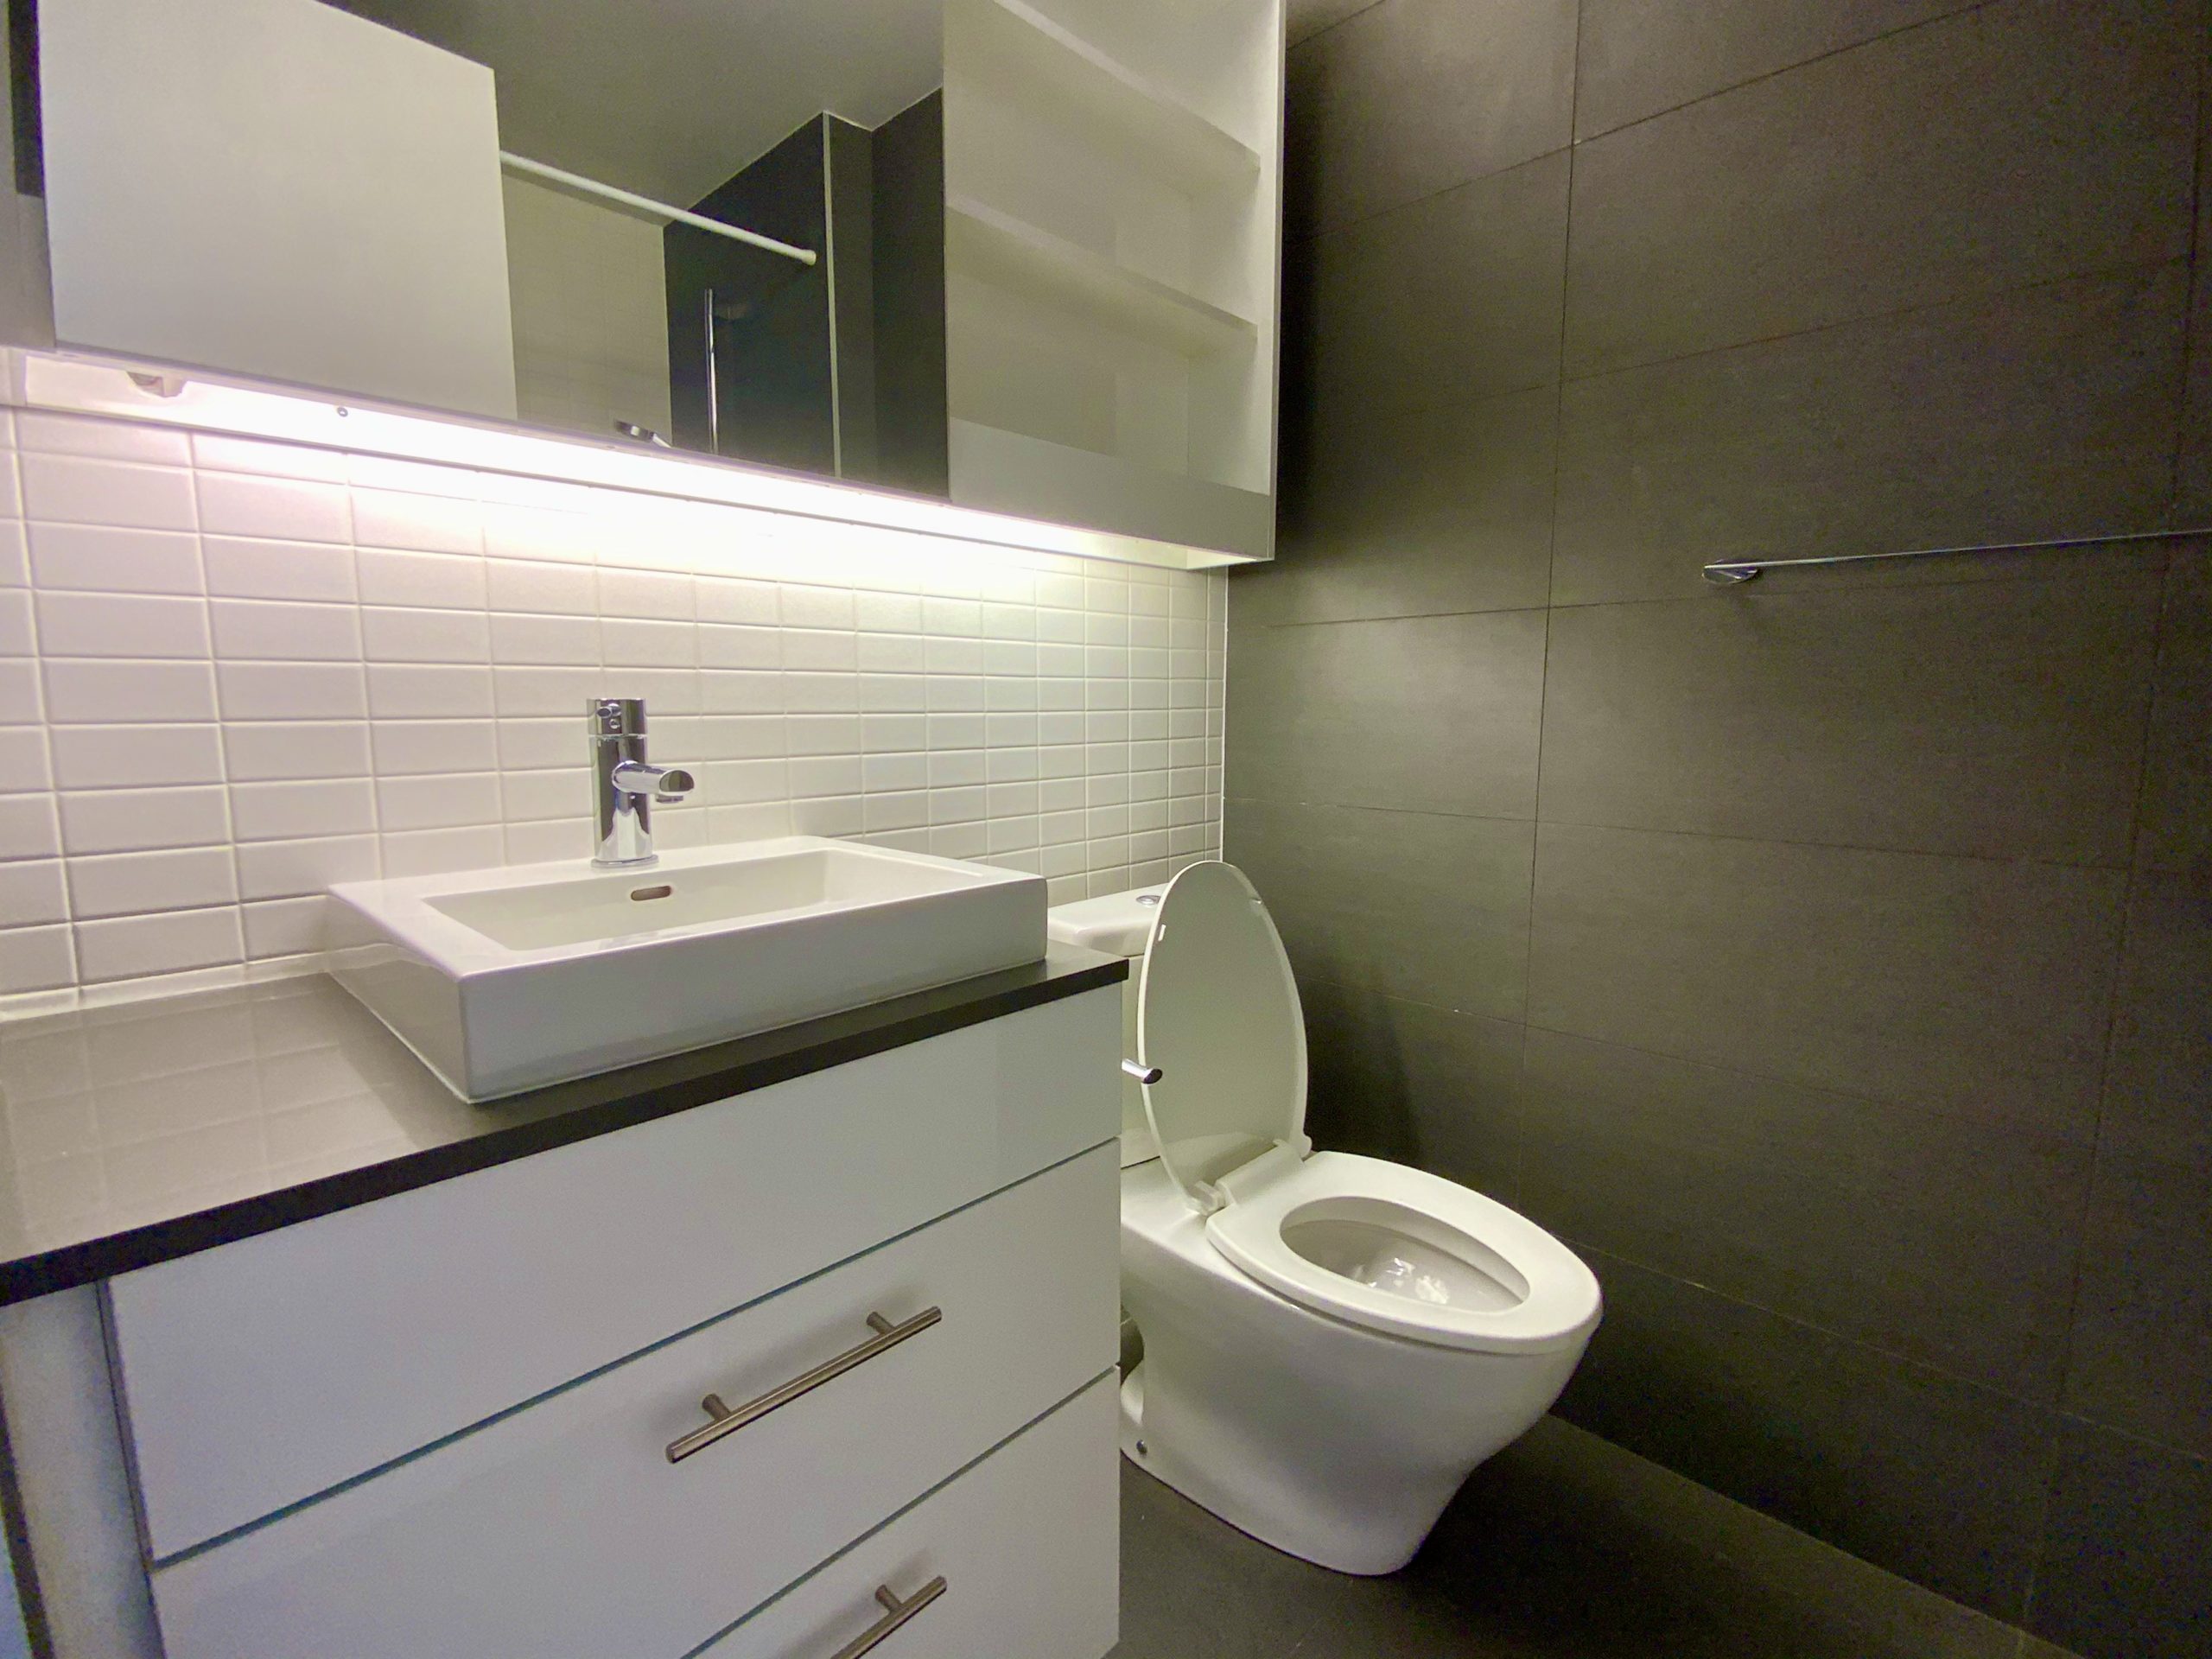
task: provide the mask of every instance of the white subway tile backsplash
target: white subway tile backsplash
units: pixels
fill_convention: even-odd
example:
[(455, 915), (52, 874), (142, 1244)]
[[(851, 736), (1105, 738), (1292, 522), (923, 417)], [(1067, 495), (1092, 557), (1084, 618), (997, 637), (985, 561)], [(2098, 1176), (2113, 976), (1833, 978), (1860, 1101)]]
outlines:
[(55, 923), (67, 919), (69, 913), (64, 887), (61, 860), (53, 859), (0, 862), (0, 928), (16, 928)]
[(489, 619), (492, 662), (504, 665), (595, 665), (601, 661), (601, 621), (589, 616), (518, 614), (495, 612)]
[(207, 658), (210, 647), (206, 601), (194, 598), (112, 593), (40, 592), (36, 594), (35, 613), (39, 650), (43, 655), (148, 658)]
[(692, 667), (697, 665), (697, 629), (692, 623), (639, 619), (608, 615), (600, 620), (599, 629), (603, 660), (610, 666), (664, 667)]
[(486, 562), (477, 556), (397, 550), (365, 547), (356, 552), (359, 597), (365, 604), (423, 608), (467, 609), (483, 607), (486, 601)]
[(369, 661), (398, 663), (486, 663), (491, 660), (488, 620), (484, 613), (461, 610), (392, 608), (364, 606), (360, 613), (364, 651)]
[(428, 664), (377, 664), (368, 666), (370, 714), (379, 719), (489, 717), (494, 711), (493, 669), (486, 665)]
[(578, 817), (506, 823), (504, 831), (505, 861), (512, 866), (588, 857), (593, 851), (591, 828)]
[(597, 582), (594, 572), (588, 565), (551, 563), (524, 560), (500, 559), (487, 563), (488, 602), (493, 609), (503, 612), (592, 616), (597, 614)]
[(242, 909), (246, 959), (257, 962), (308, 954), (321, 950), (327, 899), (321, 894), (245, 904)]
[(359, 612), (353, 606), (219, 598), (209, 601), (216, 654), (224, 659), (240, 661), (359, 661), (362, 652)]
[[(354, 538), (360, 547), (473, 555), (481, 553), (483, 543), (480, 507), (473, 499), (457, 499), (449, 495), (358, 486), (352, 491)], [(420, 473), (435, 473), (443, 469), (421, 468)]]
[(25, 453), (19, 457), (25, 518), (35, 520), (124, 527), (189, 531), (198, 528), (191, 471), (181, 468), (156, 467), (77, 456)]
[(43, 791), (54, 787), (47, 733), (41, 726), (26, 725), (0, 727), (0, 790), (15, 792)]
[(599, 676), (594, 668), (510, 665), (493, 669), (495, 710), (501, 717), (572, 715), (581, 723), (587, 700), (597, 693)]
[(611, 617), (690, 621), (695, 616), (694, 583), (690, 575), (669, 571), (601, 567), (597, 576), (597, 604), (601, 615)]
[(590, 774), (582, 766), (572, 764), (565, 767), (535, 771), (508, 771), (500, 774), (503, 816), (509, 823), (571, 817), (582, 824), (591, 810)]
[(61, 846), (70, 856), (192, 846), (227, 844), (231, 839), (231, 823), (226, 791), (217, 785), (141, 790), (111, 790), (66, 792), (59, 798)]
[(852, 836), (1045, 873), (1058, 899), (1170, 874), (1176, 862), (1217, 850), (1224, 582), (1217, 576), (1122, 569), (594, 488), (105, 421), (26, 415), (8, 461), (9, 421), (0, 410), (0, 904), (2, 995), (293, 956), (316, 948), (324, 888), (335, 881), (585, 855), (590, 850), (582, 708), (591, 696), (645, 696), (658, 756), (699, 776), (696, 800), (657, 814), (664, 847), (795, 832)]
[(86, 983), (134, 978), (238, 963), (244, 956), (239, 912), (234, 906), (79, 923), (75, 928), (79, 973)]
[(28, 527), (30, 578), (39, 587), (53, 590), (112, 591), (153, 594), (198, 594), (204, 587), (195, 538), (188, 533), (92, 524), (38, 523)]
[(32, 621), (31, 594), (22, 588), (0, 589), (0, 656), (28, 658), (35, 655), (35, 637)]
[(238, 898), (232, 852), (227, 846), (74, 858), (69, 863), (68, 883), (74, 917), (80, 920), (155, 912), (213, 906), (233, 902)]
[(861, 792), (863, 760), (856, 755), (801, 755), (787, 760), (787, 779), (793, 798), (803, 798), (850, 795), (856, 796)]
[(374, 726), (373, 769), (378, 776), (484, 771), (491, 772), (498, 766), (495, 728), (490, 720), (440, 719), (423, 720), (378, 720)]
[(365, 777), (371, 771), (369, 728), (365, 721), (231, 722), (224, 730), (224, 746), (228, 779), (235, 783)]
[(379, 838), (384, 873), (388, 879), (499, 866), (505, 861), (505, 843), (501, 829), (495, 824), (460, 828), (422, 830), (385, 834)]
[(119, 423), (58, 412), (27, 410), (16, 413), (13, 423), (16, 447), (25, 452), (96, 457), (183, 466), (191, 460), (190, 438), (185, 432), (149, 424)]
[(337, 882), (373, 879), (379, 874), (378, 840), (372, 834), (242, 843), (235, 849), (240, 896), (249, 901), (321, 893)]
[(51, 858), (62, 851), (62, 831), (51, 794), (0, 794), (0, 858)]
[(57, 726), (52, 729), (53, 763), (59, 787), (69, 791), (219, 783), (224, 778), (219, 729), (216, 725), (154, 724), (120, 726)]
[(320, 720), (361, 718), (368, 713), (364, 672), (358, 664), (221, 662), (216, 667), (221, 710), (226, 720)]
[(235, 784), (230, 792), (236, 838), (241, 842), (356, 834), (378, 829), (375, 798), (371, 783), (365, 779)]
[(499, 774), (485, 771), (470, 773), (380, 778), (375, 786), (379, 829), (390, 832), (498, 823), (502, 819)]
[(66, 988), (77, 980), (71, 929), (65, 925), (0, 931), (0, 995), (29, 993)]
[(204, 534), (200, 540), (209, 594), (234, 598), (350, 602), (356, 595), (353, 555), (349, 548), (325, 543), (254, 539)]
[(312, 542), (349, 543), (352, 538), (350, 504), (346, 491), (336, 484), (291, 479), (202, 471), (198, 475), (200, 526), (206, 532)]

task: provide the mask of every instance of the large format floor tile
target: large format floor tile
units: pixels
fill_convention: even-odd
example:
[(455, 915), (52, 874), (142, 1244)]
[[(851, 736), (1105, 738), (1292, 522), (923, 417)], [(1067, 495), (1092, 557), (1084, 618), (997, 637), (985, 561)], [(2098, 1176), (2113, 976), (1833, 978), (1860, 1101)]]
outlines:
[(1474, 1474), (1414, 1564), (1387, 1579), (1349, 1579), (1284, 1556), (1243, 1535), (1126, 1464), (1123, 1471), (1122, 1639), (1113, 1659), (2013, 1659), (2017, 1634), (1555, 1421), (1547, 1421)]

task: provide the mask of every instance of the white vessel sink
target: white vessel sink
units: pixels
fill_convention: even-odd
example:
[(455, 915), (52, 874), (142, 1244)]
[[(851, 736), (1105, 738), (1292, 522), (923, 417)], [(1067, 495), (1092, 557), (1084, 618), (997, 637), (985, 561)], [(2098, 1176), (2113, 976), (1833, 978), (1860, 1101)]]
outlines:
[(329, 970), (462, 1097), (480, 1101), (1040, 959), (1046, 945), (1046, 885), (1041, 878), (939, 858), (806, 836), (664, 853), (651, 868), (602, 871), (581, 861), (446, 875), (344, 884), (331, 889)]

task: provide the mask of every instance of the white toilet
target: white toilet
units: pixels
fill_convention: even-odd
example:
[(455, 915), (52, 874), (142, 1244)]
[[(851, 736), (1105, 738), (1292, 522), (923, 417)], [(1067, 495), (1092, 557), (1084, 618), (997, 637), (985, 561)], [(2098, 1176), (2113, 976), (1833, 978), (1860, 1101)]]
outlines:
[(1510, 1209), (1446, 1179), (1381, 1160), (1313, 1150), (1303, 1130), (1307, 1072), (1301, 1010), (1290, 967), (1262, 900), (1234, 866), (1207, 861), (1186, 868), (1166, 888), (1077, 902), (1051, 912), (1053, 938), (1143, 959), (1128, 993), (1135, 1081), (1125, 1099), (1122, 1215), (1122, 1297), (1142, 1340), (1142, 1360), (1122, 1382), (1122, 1450), (1141, 1467), (1243, 1531), (1297, 1556), (1347, 1573), (1387, 1573), (1408, 1560), (1470, 1471), (1533, 1425), (1563, 1389), (1600, 1317), (1596, 1278), (1567, 1247)]

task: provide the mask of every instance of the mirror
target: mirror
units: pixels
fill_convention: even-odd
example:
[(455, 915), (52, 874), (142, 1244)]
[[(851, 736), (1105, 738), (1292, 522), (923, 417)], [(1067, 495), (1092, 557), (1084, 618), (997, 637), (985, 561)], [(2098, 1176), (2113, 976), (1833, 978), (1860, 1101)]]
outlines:
[[(943, 84), (939, 0), (43, 0), (38, 28), (59, 334), (181, 362), (267, 367), (277, 378), (346, 391), (393, 391), (404, 401), (944, 496)], [(430, 323), (426, 347), (410, 352), (398, 324)], [(371, 342), (375, 361), (350, 361), (342, 334)]]
[(129, 361), (770, 467), (1240, 558), (1272, 550), (1283, 16), (1281, 0), (11, 0), (19, 171), (42, 196), (55, 342)]
[[(943, 287), (943, 78), (938, 0), (770, 0), (737, 5), (686, 0), (340, 0), (342, 9), (491, 68), (496, 89), (517, 415), (524, 423), (750, 460), (793, 470), (945, 494)], [(777, 245), (767, 246), (662, 216), (622, 196), (670, 205)]]

